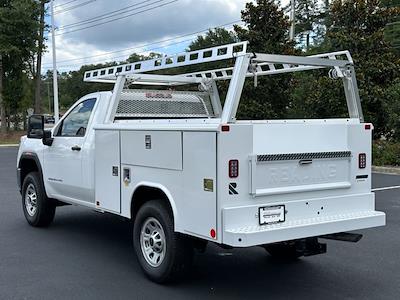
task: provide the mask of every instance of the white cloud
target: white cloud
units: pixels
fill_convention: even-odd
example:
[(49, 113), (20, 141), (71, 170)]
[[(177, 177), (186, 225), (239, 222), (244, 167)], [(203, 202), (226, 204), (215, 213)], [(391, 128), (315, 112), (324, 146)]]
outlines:
[[(81, 60), (72, 60), (79, 58), (104, 54), (126, 48), (134, 48), (146, 44), (194, 32), (238, 20), (240, 19), (240, 12), (249, 0), (178, 0), (177, 2), (113, 22), (87, 29), (56, 36), (57, 58), (61, 71), (72, 69), (78, 69), (80, 64), (89, 63), (97, 63), (114, 59), (123, 61), (131, 52), (140, 52), (163, 45), (161, 44), (154, 44), (145, 48), (134, 49)], [(117, 1), (97, 0), (87, 5), (55, 15), (56, 24), (59, 29), (63, 26), (91, 18), (138, 3), (143, 7), (138, 11), (172, 1), (173, 0), (153, 1), (146, 1), (155, 5), (144, 7), (145, 0), (123, 0)], [(51, 38), (48, 42), (48, 51), (44, 56), (44, 71), (51, 66), (52, 59), (51, 52)], [(182, 50), (187, 46), (187, 42), (169, 48), (170, 51)], [(117, 17), (123, 17), (139, 10), (129, 12), (119, 12)], [(97, 24), (98, 23), (88, 23), (85, 27)], [(187, 36), (180, 40), (186, 40), (192, 38)], [(70, 31), (81, 27), (70, 27)], [(175, 41), (169, 41), (166, 45)], [(58, 33), (69, 31), (59, 31)], [(103, 19), (106, 21), (111, 19)]]

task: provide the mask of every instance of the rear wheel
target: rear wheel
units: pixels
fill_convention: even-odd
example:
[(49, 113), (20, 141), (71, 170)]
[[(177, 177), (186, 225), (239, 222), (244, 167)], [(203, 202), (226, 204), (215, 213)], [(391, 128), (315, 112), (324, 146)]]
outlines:
[(157, 200), (153, 200), (144, 204), (139, 210), (135, 218), (133, 234), (134, 246), (137, 257), (143, 271), (153, 281), (160, 283), (177, 280), (187, 271), (191, 264), (193, 255), (193, 247), (191, 241), (179, 233), (174, 232), (174, 227), (172, 213), (165, 203), (165, 201)]
[(49, 225), (53, 221), (55, 213), (55, 205), (47, 197), (45, 193), (42, 181), (38, 172), (30, 172), (24, 179), (22, 187), (22, 204), (23, 210), (25, 217), (29, 224), (35, 227), (45, 227)]

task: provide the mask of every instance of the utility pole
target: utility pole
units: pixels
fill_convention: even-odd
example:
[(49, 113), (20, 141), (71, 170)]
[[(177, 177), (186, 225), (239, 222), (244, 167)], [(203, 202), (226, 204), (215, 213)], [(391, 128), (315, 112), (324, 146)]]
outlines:
[(48, 111), (50, 115), (51, 113), (51, 106), (50, 91), (50, 82), (48, 82), (46, 81), (47, 88), (48, 104)]
[(289, 35), (290, 42), (294, 40), (295, 32), (295, 0), (291, 0), (290, 20), (291, 24)]
[(52, 44), (53, 64), (53, 83), (54, 103), (54, 114), (55, 122), (56, 124), (59, 120), (59, 116), (58, 91), (58, 83), (57, 79), (58, 79), (57, 73), (56, 58), (56, 50), (55, 35), (54, 14), (54, 0), (51, 0), (51, 18), (52, 38)]
[(36, 68), (34, 76), (35, 86), (35, 92), (34, 109), (36, 114), (40, 114), (41, 112), (41, 74), (42, 58), (44, 42), (45, 14), (45, 8), (46, 0), (40, 0), (40, 18), (39, 27), (38, 46), (37, 53)]

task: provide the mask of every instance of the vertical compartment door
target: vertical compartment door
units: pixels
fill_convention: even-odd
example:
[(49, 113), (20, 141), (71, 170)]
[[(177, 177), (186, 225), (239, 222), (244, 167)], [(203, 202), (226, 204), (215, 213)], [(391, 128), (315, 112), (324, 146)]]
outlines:
[(216, 132), (184, 132), (183, 137), (183, 187), (182, 212), (179, 212), (186, 231), (199, 235), (212, 240), (211, 232), (217, 231), (216, 224), (216, 211), (217, 207), (216, 202)]
[(103, 130), (96, 130), (95, 135), (95, 203), (98, 208), (118, 213), (121, 213), (121, 201), (120, 196), (121, 192), (120, 181), (121, 172), (120, 167), (120, 135), (119, 131)]

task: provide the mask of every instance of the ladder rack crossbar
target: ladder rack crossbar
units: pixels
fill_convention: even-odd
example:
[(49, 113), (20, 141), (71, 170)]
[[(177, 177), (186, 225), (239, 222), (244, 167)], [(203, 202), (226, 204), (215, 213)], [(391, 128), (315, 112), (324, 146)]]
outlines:
[[(187, 74), (187, 76), (200, 78), (207, 79), (211, 79), (217, 81), (224, 80), (228, 80), (232, 78), (233, 67), (228, 68), (218, 69), (209, 71), (205, 71), (196, 73)], [(298, 67), (284, 68), (280, 69), (276, 69), (272, 68), (268, 70), (262, 70), (258, 69), (255, 73), (251, 72), (247, 72), (246, 77), (261, 76), (280, 74), (292, 72), (301, 71), (321, 69), (325, 67), (309, 66), (300, 66)]]
[(312, 57), (292, 56), (286, 55), (264, 54), (259, 54), (257, 53), (255, 57), (251, 60), (254, 62), (258, 62), (262, 63), (265, 62), (270, 63), (287, 65), (291, 64), (298, 65), (316, 66), (325, 67), (344, 67), (353, 64), (348, 61), (349, 60), (345, 60), (331, 59), (328, 54), (327, 57)]
[(118, 75), (124, 75), (128, 77), (130, 75), (174, 68), (209, 62), (224, 60), (229, 59), (246, 54), (248, 42), (238, 42), (230, 44), (209, 48), (172, 55), (154, 59), (125, 64), (111, 67), (87, 71), (84, 76), (84, 81), (89, 82), (104, 82), (104, 80), (115, 80)]
[[(320, 69), (330, 67), (338, 68), (353, 64), (352, 57), (348, 51), (339, 51), (330, 53), (320, 54), (304, 57), (286, 56), (274, 55), (268, 56), (268, 62), (257, 63), (256, 66), (255, 72), (247, 72), (246, 77), (270, 75), (301, 71)], [(184, 74), (181, 76), (196, 77), (205, 79), (220, 80), (227, 80), (232, 78), (233, 67), (228, 67), (219, 69)], [(340, 60), (337, 58), (343, 56), (347, 57), (346, 60)], [(300, 58), (300, 61), (295, 59)], [(292, 62), (291, 64), (285, 62)]]

